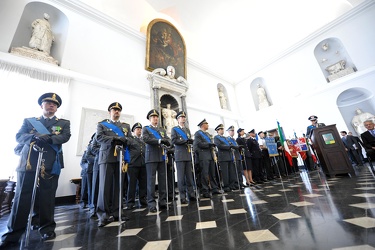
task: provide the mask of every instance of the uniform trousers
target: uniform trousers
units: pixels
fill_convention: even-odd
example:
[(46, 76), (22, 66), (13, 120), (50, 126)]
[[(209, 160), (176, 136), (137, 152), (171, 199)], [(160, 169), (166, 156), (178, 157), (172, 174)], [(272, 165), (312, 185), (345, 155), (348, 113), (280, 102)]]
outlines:
[(99, 168), (95, 169), (94, 167), (92, 178), (91, 201), (89, 206), (90, 210), (90, 214), (95, 214), (96, 212), (97, 204), (99, 189)]
[[(119, 203), (119, 193), (120, 187), (119, 185), (120, 181), (119, 176), (120, 178), (119, 167), (119, 162), (114, 162), (112, 163), (100, 164), (100, 173), (99, 190), (97, 206), (97, 215), (100, 220), (105, 220), (112, 216), (118, 219), (118, 213), (120, 204)], [(122, 182), (123, 184), (123, 174), (121, 174)]]
[(233, 162), (231, 161), (220, 161), (219, 163), (221, 171), (222, 178), (224, 189), (224, 191), (228, 191), (226, 189), (230, 188), (231, 189), (235, 189), (236, 181), (237, 179), (235, 171)]
[(213, 160), (200, 160), (201, 174), (201, 184), (202, 188), (201, 193), (204, 194), (208, 194), (210, 190), (210, 185), (213, 192), (218, 190), (218, 183), (216, 177), (216, 173), (215, 164)]
[(186, 199), (187, 195), (190, 197), (195, 197), (193, 182), (192, 165), (191, 161), (177, 161), (176, 164), (177, 171), (178, 187), (180, 194), (180, 199)]
[(154, 207), (156, 207), (155, 194), (156, 177), (156, 173), (157, 171), (158, 179), (158, 189), (159, 193), (158, 197), (159, 205), (163, 206), (167, 205), (166, 202), (166, 166), (165, 161), (160, 161), (162, 162), (152, 162), (146, 163), (147, 179), (147, 198), (148, 206), (149, 208)]
[[(28, 218), (30, 210), (33, 188), (34, 186), (35, 172), (31, 171), (19, 171), (17, 174), (17, 183), (16, 190), (12, 207), (7, 226), (7, 232), (1, 236), (1, 241), (18, 242), (27, 227)], [(55, 198), (59, 176), (52, 175), (50, 179), (39, 178), (39, 186), (37, 189), (34, 210), (33, 220), (35, 224), (39, 226), (39, 233), (42, 235), (49, 232), (54, 232), (56, 225), (54, 220)]]
[(127, 206), (129, 207), (133, 205), (135, 205), (136, 192), (137, 188), (137, 182), (138, 184), (138, 188), (139, 200), (143, 200), (146, 199), (147, 193), (147, 178), (146, 167), (144, 166), (132, 166), (130, 167), (129, 167), (127, 172), (128, 180), (127, 201)]
[(261, 162), (261, 158), (252, 158), (252, 163), (253, 179), (256, 181), (262, 181), (264, 177), (262, 175)]

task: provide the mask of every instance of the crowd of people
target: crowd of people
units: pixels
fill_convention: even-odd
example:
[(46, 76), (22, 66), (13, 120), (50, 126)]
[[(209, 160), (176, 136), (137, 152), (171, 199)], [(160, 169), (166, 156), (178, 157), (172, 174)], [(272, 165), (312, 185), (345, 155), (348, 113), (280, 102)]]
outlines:
[[(102, 227), (113, 221), (129, 220), (123, 211), (146, 206), (151, 214), (166, 209), (177, 200), (181, 204), (190, 204), (196, 202), (200, 197), (209, 198), (216, 195), (263, 184), (299, 171), (296, 157), (291, 161), (286, 160), (285, 149), (277, 136), (261, 131), (257, 132), (253, 128), (246, 133), (245, 129), (229, 126), (226, 130), (222, 123), (215, 127), (216, 135), (211, 135), (208, 131), (209, 125), (205, 118), (199, 123), (198, 128), (193, 137), (187, 125), (187, 113), (183, 110), (176, 114), (177, 125), (171, 129), (171, 139), (168, 135), (166, 129), (159, 125), (159, 112), (155, 109), (150, 110), (146, 116), (150, 124), (145, 126), (138, 122), (132, 126), (120, 120), (122, 105), (116, 101), (108, 106), (109, 118), (99, 122), (96, 131), (92, 136), (81, 159), (82, 192), (81, 197), (81, 208), (89, 207), (90, 218), (98, 218), (98, 227)], [(43, 111), (40, 117), (25, 119), (16, 137), (18, 144), (14, 152), (20, 155), (20, 162), (17, 171), (17, 186), (13, 204), (6, 231), (1, 238), (0, 248), (4, 249), (10, 245), (18, 243), (25, 230), (38, 230), (43, 241), (56, 238), (55, 230), (56, 224), (54, 218), (55, 198), (60, 172), (63, 167), (62, 145), (70, 139), (70, 121), (56, 117), (55, 113), (62, 103), (61, 97), (54, 93), (45, 93), (37, 101)], [(361, 136), (360, 144), (365, 148), (367, 158), (375, 160), (375, 123), (371, 120), (367, 120), (363, 123), (367, 130)], [(353, 160), (363, 165), (363, 154), (359, 153), (355, 138), (342, 130), (344, 143)], [(314, 129), (326, 125), (317, 121), (317, 116), (310, 116), (311, 125), (307, 127), (307, 138), (311, 137)], [(271, 156), (266, 142), (270, 137), (277, 144), (277, 154)], [(313, 165), (309, 159), (304, 159), (307, 170), (313, 170)], [(177, 190), (175, 186), (175, 171), (177, 171)]]

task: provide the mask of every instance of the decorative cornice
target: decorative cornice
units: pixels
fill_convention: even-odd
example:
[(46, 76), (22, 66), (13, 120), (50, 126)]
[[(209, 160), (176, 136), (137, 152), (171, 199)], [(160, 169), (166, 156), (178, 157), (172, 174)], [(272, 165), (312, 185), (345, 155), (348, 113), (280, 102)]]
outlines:
[(133, 36), (135, 38), (140, 40), (144, 42), (146, 41), (146, 36), (140, 32), (136, 30), (130, 26), (113, 18), (106, 14), (80, 1), (74, 0), (49, 0), (49, 1), (66, 8), (74, 12), (87, 17), (92, 20), (101, 24), (120, 33)]

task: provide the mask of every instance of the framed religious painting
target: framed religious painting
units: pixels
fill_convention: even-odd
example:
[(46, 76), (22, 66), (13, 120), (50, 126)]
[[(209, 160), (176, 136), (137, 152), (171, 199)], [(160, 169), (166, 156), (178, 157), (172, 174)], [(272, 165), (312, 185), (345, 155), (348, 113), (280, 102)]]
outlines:
[(146, 64), (146, 70), (152, 71), (158, 68), (169, 69), (173, 69), (174, 73), (174, 78), (181, 76), (187, 80), (186, 69), (186, 48), (185, 43), (183, 38), (179, 32), (172, 24), (165, 20), (161, 19), (155, 19), (149, 23), (147, 30)]

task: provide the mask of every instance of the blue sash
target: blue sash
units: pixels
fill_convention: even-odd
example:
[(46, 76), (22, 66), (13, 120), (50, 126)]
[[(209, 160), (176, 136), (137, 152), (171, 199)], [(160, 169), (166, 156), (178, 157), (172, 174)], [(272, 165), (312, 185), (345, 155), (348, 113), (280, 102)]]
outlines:
[[(50, 144), (49, 144), (52, 149), (56, 152), (56, 157), (52, 167), (51, 175), (60, 175), (61, 170), (61, 166), (59, 158), (59, 155), (62, 151), (62, 147), (59, 148), (58, 145)], [(27, 119), (31, 124), (35, 129), (36, 129), (38, 133), (43, 134), (51, 134), (45, 126), (38, 120), (35, 119), (37, 118), (29, 118)]]
[(230, 146), (229, 141), (228, 143), (228, 139), (227, 141), (225, 137), (224, 138), (220, 136), (217, 136), (218, 139), (223, 142), (227, 145)]
[(174, 127), (174, 129), (178, 134), (182, 136), (184, 140), (188, 140), (188, 138), (185, 132), (179, 127)]
[(150, 128), (149, 126), (145, 126), (147, 130), (153, 134), (156, 139), (162, 139), (162, 138), (158, 131)]
[[(237, 144), (235, 140), (233, 138), (229, 137), (228, 138), (233, 145), (237, 146)], [(242, 154), (240, 154), (240, 158), (242, 161)]]
[(229, 137), (228, 138), (233, 145), (237, 146), (237, 143), (236, 142), (233, 138)]
[(212, 143), (211, 139), (202, 131), (201, 130), (199, 131), (202, 136), (208, 143)]
[[(115, 132), (116, 135), (123, 137), (125, 137), (124, 133), (123, 132), (120, 128), (113, 124), (108, 122), (109, 121), (104, 121), (100, 123), (104, 124), (103, 125)], [(128, 163), (130, 162), (130, 153), (127, 145), (124, 150), (124, 152), (123, 157), (125, 162)]]
[[(162, 138), (158, 131), (155, 130), (150, 128), (149, 126), (145, 126), (145, 127), (149, 132), (153, 134), (155, 138), (159, 140), (159, 139), (163, 139)], [(162, 153), (163, 151), (162, 159), (163, 161), (166, 160), (166, 153), (164, 152), (164, 148), (163, 150)]]

